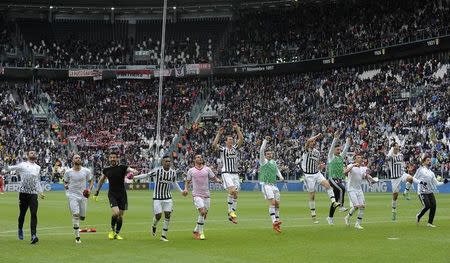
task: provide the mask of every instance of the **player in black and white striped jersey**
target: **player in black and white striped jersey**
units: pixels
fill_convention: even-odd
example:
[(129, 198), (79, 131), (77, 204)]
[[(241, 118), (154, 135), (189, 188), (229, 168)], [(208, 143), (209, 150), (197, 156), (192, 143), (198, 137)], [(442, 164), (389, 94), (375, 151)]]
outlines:
[(218, 145), (220, 138), (224, 132), (224, 127), (220, 128), (213, 142), (212, 146), (215, 151), (220, 151), (220, 157), (222, 164), (222, 169), (221, 169), (224, 188), (228, 191), (227, 201), (228, 207), (228, 218), (232, 223), (237, 224), (237, 214), (236, 216), (237, 204), (238, 192), (240, 188), (239, 170), (239, 154), (238, 149), (243, 143), (244, 138), (239, 126), (235, 123), (232, 124), (233, 130), (237, 133), (238, 139), (237, 144), (234, 144), (234, 138), (230, 135), (226, 137), (225, 146), (220, 146)]
[(308, 139), (305, 145), (305, 151), (302, 156), (301, 167), (303, 171), (304, 175), (304, 183), (309, 194), (309, 205), (312, 218), (315, 224), (319, 223), (319, 222), (316, 216), (315, 201), (315, 194), (316, 188), (319, 184), (323, 186), (326, 190), (331, 202), (333, 207), (337, 207), (340, 206), (340, 202), (336, 202), (333, 189), (329, 183), (320, 171), (320, 168), (325, 165), (320, 164), (320, 153), (315, 147), (317, 140), (322, 137), (322, 133), (320, 133)]
[(163, 211), (165, 216), (164, 220), (161, 238), (162, 241), (168, 241), (167, 236), (171, 213), (173, 210), (173, 204), (171, 190), (171, 186), (175, 187), (178, 191), (183, 192), (176, 180), (177, 171), (171, 168), (171, 161), (170, 157), (166, 155), (162, 159), (162, 166), (154, 168), (150, 173), (146, 174), (139, 175), (134, 177), (134, 179), (140, 179), (154, 177), (154, 182), (153, 205), (154, 215), (152, 227), (152, 235), (156, 237), (156, 231), (157, 225), (161, 218)]
[(401, 183), (406, 181), (406, 187), (404, 193), (405, 197), (409, 200), (409, 191), (411, 186), (413, 182), (418, 183), (417, 179), (405, 172), (405, 168), (404, 157), (400, 151), (400, 147), (398, 143), (394, 142), (391, 146), (390, 150), (386, 156), (389, 172), (389, 179), (391, 179), (392, 191), (392, 220), (396, 222), (397, 216), (397, 201)]

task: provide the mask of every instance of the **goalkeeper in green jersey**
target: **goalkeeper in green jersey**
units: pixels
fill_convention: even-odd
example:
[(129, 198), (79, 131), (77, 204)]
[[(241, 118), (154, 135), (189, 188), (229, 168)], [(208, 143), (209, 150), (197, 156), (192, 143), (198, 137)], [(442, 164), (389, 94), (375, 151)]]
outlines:
[[(331, 186), (332, 186), (336, 200), (341, 204), (338, 210), (342, 212), (348, 209), (344, 207), (345, 185), (345, 178), (344, 174), (345, 162), (345, 157), (352, 141), (350, 137), (347, 138), (343, 149), (341, 151), (341, 147), (338, 142), (340, 132), (336, 130), (328, 155), (327, 176)], [(337, 207), (331, 205), (329, 211), (329, 215), (327, 219), (329, 225), (334, 225), (334, 214)]]

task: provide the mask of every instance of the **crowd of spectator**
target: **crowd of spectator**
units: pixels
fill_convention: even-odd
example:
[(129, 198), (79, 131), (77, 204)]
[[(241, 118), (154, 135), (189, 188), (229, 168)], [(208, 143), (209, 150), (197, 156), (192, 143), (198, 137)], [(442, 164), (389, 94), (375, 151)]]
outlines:
[[(43, 179), (50, 180), (53, 163), (57, 158), (66, 156), (65, 148), (61, 146), (57, 139), (53, 136), (48, 121), (44, 119), (40, 120), (33, 115), (32, 108), (38, 101), (36, 91), (34, 87), (25, 83), (19, 83), (11, 84), (3, 82), (0, 85), (0, 167), (22, 161), (25, 155), (26, 149), (35, 149), (38, 154), (38, 158), (37, 162), (42, 166), (42, 173)], [(20, 179), (13, 173), (6, 176), (6, 181), (12, 181)]]
[[(164, 59), (160, 57), (161, 40), (159, 36), (147, 37), (134, 41), (142, 32), (124, 39), (117, 39), (90, 41), (75, 38), (57, 39), (50, 34), (38, 40), (29, 40), (23, 47), (25, 56), (18, 56), (11, 65), (49, 67), (55, 68), (76, 67), (88, 65), (105, 68), (128, 64), (140, 64), (159, 65), (161, 58), (169, 68), (180, 64), (199, 63), (212, 63), (225, 66), (232, 65), (291, 62), (342, 55), (372, 49), (422, 40), (450, 34), (449, 2), (438, 0), (401, 1), (383, 0), (370, 2), (358, 1), (343, 1), (311, 3), (298, 3), (293, 7), (265, 8), (256, 10), (250, 9), (237, 9), (233, 19), (231, 30), (217, 32), (214, 40), (208, 35), (192, 37), (198, 35), (195, 26), (185, 29), (193, 31), (177, 32), (184, 26), (182, 21), (172, 25), (172, 30), (183, 36), (174, 38), (169, 35), (166, 39), (166, 47)], [(11, 49), (11, 40), (4, 26), (0, 26), (0, 47)], [(135, 59), (135, 51), (145, 51), (145, 59)], [(218, 43), (220, 38), (226, 40), (223, 44)], [(198, 25), (211, 21), (197, 21)]]
[[(167, 67), (172, 68), (184, 64), (211, 63), (213, 62), (213, 45), (211, 37), (208, 40), (208, 46), (201, 48), (200, 44), (196, 41), (192, 41), (188, 36), (182, 41), (169, 40), (166, 44), (164, 62)], [(161, 44), (159, 40), (155, 42), (152, 38), (148, 38), (135, 46), (135, 51), (149, 51), (149, 58), (145, 60), (136, 62), (141, 65), (143, 63), (153, 65), (159, 65), (161, 60), (160, 49)]]
[[(395, 140), (402, 145), (402, 151), (408, 163), (418, 164), (421, 156), (426, 153), (432, 157), (433, 167), (438, 173), (447, 175), (450, 169), (450, 110), (448, 102), (450, 95), (448, 70), (442, 78), (432, 75), (443, 66), (435, 61), (429, 61), (425, 63), (392, 65), (383, 67), (380, 72), (370, 79), (362, 80), (357, 71), (344, 69), (318, 73), (222, 79), (217, 80), (209, 105), (219, 114), (217, 120), (205, 120), (188, 129), (179, 146), (183, 167), (188, 165), (195, 151), (203, 152), (212, 166), (217, 167), (218, 154), (212, 152), (211, 144), (219, 126), (228, 127), (228, 133), (232, 134), (230, 120), (242, 126), (245, 138), (245, 142), (240, 152), (242, 160), (241, 166), (243, 175), (248, 179), (254, 179), (256, 175), (260, 141), (267, 135), (274, 137), (274, 143), (271, 147), (275, 152), (282, 171), (288, 178), (298, 179), (301, 175), (300, 162), (305, 140), (315, 134), (323, 133), (324, 137), (318, 145), (325, 163), (333, 135), (336, 130), (342, 131), (341, 143), (345, 141), (345, 136), (351, 136), (354, 143), (349, 151), (363, 153), (375, 175), (386, 176), (385, 154), (389, 151), (390, 144)], [(409, 92), (409, 97), (397, 97), (402, 93)]]
[[(210, 93), (208, 108), (216, 114), (191, 125), (187, 121), (191, 109), (206, 83), (196, 78), (188, 79), (166, 79), (162, 104), (162, 147), (167, 150), (181, 130), (182, 136), (172, 155), (177, 168), (182, 172), (190, 165), (195, 152), (200, 151), (205, 156), (207, 164), (219, 171), (218, 153), (212, 152), (211, 143), (219, 127), (225, 125), (227, 134), (233, 134), (230, 123), (235, 122), (242, 126), (245, 142), (240, 151), (242, 176), (247, 179), (257, 179), (259, 146), (263, 136), (273, 136), (273, 144), (269, 146), (274, 150), (282, 172), (288, 179), (299, 179), (301, 175), (300, 162), (306, 138), (319, 133), (325, 134), (318, 145), (324, 162), (335, 130), (342, 131), (341, 142), (351, 135), (353, 142), (350, 153), (361, 152), (366, 157), (373, 173), (381, 177), (386, 175), (385, 155), (394, 139), (400, 143), (407, 163), (417, 164), (422, 154), (429, 154), (432, 158), (433, 169), (440, 174), (448, 175), (450, 168), (450, 109), (448, 104), (450, 79), (446, 68), (439, 62), (433, 60), (415, 64), (407, 63), (394, 63), (386, 65), (366, 79), (354, 69), (337, 69), (332, 71), (312, 73), (231, 78), (216, 78)], [(112, 150), (124, 153), (123, 161), (144, 171), (150, 168), (156, 133), (157, 103), (157, 80), (107, 80), (98, 82), (81, 80), (51, 81), (39, 80), (35, 86), (24, 83), (14, 85), (3, 83), (1, 94), (1, 162), (12, 163), (21, 160), (26, 149), (39, 149), (39, 163), (43, 165), (45, 172), (53, 175), (50, 180), (59, 181), (63, 168), (71, 161), (66, 139), (72, 141), (83, 156), (84, 165), (93, 167), (97, 174), (107, 163), (107, 153)], [(59, 119), (58, 127), (46, 120), (37, 120), (30, 109), (45, 102)]]
[[(50, 107), (59, 119), (61, 127), (67, 136), (76, 146), (88, 163), (99, 168), (104, 166), (108, 152), (113, 148), (125, 154), (124, 158), (131, 165), (147, 169), (149, 165), (146, 152), (150, 146), (156, 144), (156, 132), (158, 97), (158, 82), (156, 78), (151, 80), (117, 80), (97, 82), (91, 81), (39, 81), (39, 86), (50, 98)], [(191, 108), (201, 90), (202, 81), (198, 79), (182, 80), (174, 79), (165, 81), (162, 103), (161, 133), (162, 147), (167, 148), (185, 123)]]
[(430, 38), (449, 33), (450, 29), (449, 2), (437, 0), (429, 1), (425, 0), (415, 1), (402, 0), (398, 1), (386, 0), (379, 1), (326, 1), (318, 3), (299, 3), (297, 7), (291, 7), (256, 10), (242, 9), (234, 23), (234, 29), (228, 38), (228, 42), (218, 54), (219, 60), (215, 62), (224, 65), (252, 64), (288, 62), (341, 55), (376, 48), (411, 42), (422, 39)]

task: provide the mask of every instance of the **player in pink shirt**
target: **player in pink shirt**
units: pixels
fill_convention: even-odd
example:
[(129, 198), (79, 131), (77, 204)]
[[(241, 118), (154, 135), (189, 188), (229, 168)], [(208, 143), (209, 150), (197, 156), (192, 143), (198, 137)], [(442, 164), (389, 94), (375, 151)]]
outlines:
[(204, 165), (203, 159), (201, 154), (196, 154), (194, 158), (194, 167), (190, 168), (188, 171), (185, 183), (185, 187), (183, 193), (186, 196), (188, 193), (188, 189), (191, 182), (192, 182), (192, 193), (194, 206), (198, 209), (199, 213), (197, 224), (194, 230), (193, 235), (195, 239), (205, 240), (205, 237), (203, 229), (207, 213), (210, 206), (210, 198), (209, 183), (209, 179), (213, 179), (216, 183), (223, 183), (218, 177), (216, 177), (210, 168)]

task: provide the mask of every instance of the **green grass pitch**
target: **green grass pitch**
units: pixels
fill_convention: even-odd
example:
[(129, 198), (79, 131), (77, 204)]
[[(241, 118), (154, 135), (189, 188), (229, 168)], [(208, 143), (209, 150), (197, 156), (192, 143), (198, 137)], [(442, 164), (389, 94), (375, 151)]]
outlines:
[[(162, 220), (159, 225), (157, 239), (149, 234), (152, 215), (152, 193), (148, 191), (128, 191), (129, 209), (125, 215), (122, 231), (123, 240), (108, 240), (107, 236), (110, 220), (110, 212), (105, 191), (101, 192), (99, 202), (89, 201), (86, 221), (82, 223), (82, 227), (90, 226), (97, 228), (98, 233), (82, 233), (82, 244), (75, 244), (66, 197), (62, 192), (48, 192), (45, 200), (40, 200), (38, 219), (38, 235), (41, 241), (35, 246), (29, 244), (29, 213), (25, 222), (25, 240), (21, 241), (17, 239), (18, 193), (8, 193), (0, 196), (0, 262), (81, 262), (198, 262), (202, 263), (211, 262), (376, 262), (450, 262), (447, 252), (450, 245), (450, 194), (436, 194), (438, 206), (435, 223), (439, 227), (432, 229), (425, 226), (428, 214), (422, 219), (420, 226), (415, 226), (414, 217), (421, 206), (416, 196), (412, 194), (412, 200), (408, 201), (399, 196), (398, 219), (396, 223), (391, 222), (390, 194), (366, 193), (367, 206), (363, 222), (364, 230), (357, 230), (352, 227), (345, 227), (343, 219), (345, 213), (336, 212), (335, 225), (330, 227), (326, 221), (329, 204), (325, 193), (317, 193), (317, 212), (321, 222), (317, 225), (312, 224), (307, 203), (307, 193), (293, 192), (282, 192), (281, 217), (283, 221), (282, 234), (277, 234), (272, 230), (266, 202), (260, 192), (241, 192), (238, 205), (238, 224), (234, 225), (227, 220), (225, 192), (214, 192), (211, 199), (211, 206), (205, 227), (206, 240), (202, 241), (192, 239), (192, 231), (195, 225), (197, 214), (192, 204), (191, 196), (185, 198), (175, 191), (174, 208), (168, 237), (171, 242), (161, 242), (159, 237), (162, 226)], [(354, 214), (352, 221), (357, 220)]]

